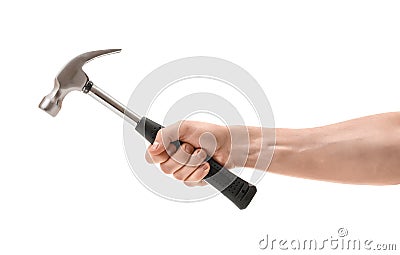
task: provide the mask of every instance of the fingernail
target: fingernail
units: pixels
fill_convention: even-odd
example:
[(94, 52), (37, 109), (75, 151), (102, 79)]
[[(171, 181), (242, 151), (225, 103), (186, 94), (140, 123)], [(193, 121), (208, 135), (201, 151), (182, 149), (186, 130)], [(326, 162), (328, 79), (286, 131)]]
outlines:
[(159, 143), (158, 142), (154, 142), (151, 147), (152, 150), (155, 150), (159, 147)]
[(203, 170), (203, 171), (207, 171), (208, 170), (208, 166), (207, 163), (203, 163), (201, 167)]
[(182, 147), (184, 147), (184, 151), (190, 154), (191, 152), (190, 147), (186, 144)]

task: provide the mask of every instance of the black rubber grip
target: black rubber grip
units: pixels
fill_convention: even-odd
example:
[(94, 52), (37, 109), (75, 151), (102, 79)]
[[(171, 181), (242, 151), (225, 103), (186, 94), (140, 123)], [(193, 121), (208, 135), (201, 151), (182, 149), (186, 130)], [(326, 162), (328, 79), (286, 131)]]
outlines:
[[(207, 157), (207, 161), (210, 165), (210, 170), (204, 180), (222, 193), (226, 197), (230, 200), (240, 209), (245, 209), (249, 204), (257, 191), (256, 186), (250, 184), (246, 181), (237, 176), (227, 169), (223, 167), (211, 157)], [(143, 117), (137, 125), (135, 129), (139, 133), (148, 141), (152, 144), (154, 141), (158, 132), (163, 126), (145, 117)], [(178, 148), (181, 142), (176, 140), (174, 143)]]

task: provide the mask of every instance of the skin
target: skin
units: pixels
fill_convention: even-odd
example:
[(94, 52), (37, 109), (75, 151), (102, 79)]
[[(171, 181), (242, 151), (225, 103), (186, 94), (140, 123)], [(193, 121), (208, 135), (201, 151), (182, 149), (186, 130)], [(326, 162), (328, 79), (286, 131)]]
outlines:
[[(291, 129), (281, 128), (275, 129), (275, 143), (270, 139), (272, 130), (267, 128), (239, 126), (221, 126), (204, 122), (182, 121), (162, 129), (157, 135), (155, 142), (147, 149), (146, 158), (149, 163), (159, 163), (161, 170), (167, 174), (172, 174), (176, 179), (184, 181), (189, 186), (206, 184), (202, 180), (207, 174), (209, 170), (209, 163), (204, 163), (207, 153), (226, 168), (243, 167), (253, 168), (274, 173), (295, 177), (341, 183), (379, 185), (400, 184), (400, 112), (394, 112), (363, 117), (325, 126), (301, 129)], [(184, 143), (178, 150), (170, 142), (180, 139)], [(271, 162), (268, 161), (272, 152), (273, 156)]]

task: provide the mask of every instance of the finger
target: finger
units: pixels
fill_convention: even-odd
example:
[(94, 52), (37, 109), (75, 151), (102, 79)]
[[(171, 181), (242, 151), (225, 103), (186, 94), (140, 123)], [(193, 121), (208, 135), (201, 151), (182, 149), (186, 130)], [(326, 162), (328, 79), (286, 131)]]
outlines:
[(176, 149), (176, 146), (172, 144), (171, 143), (168, 147), (168, 151), (172, 152), (170, 153), (169, 153), (166, 151), (162, 151), (161, 153), (157, 154), (153, 154), (153, 152), (151, 149), (151, 147), (152, 145), (149, 146), (145, 154), (145, 158), (148, 163), (160, 163), (164, 162), (168, 160), (171, 154), (171, 153), (175, 153)]
[(175, 172), (173, 174), (176, 179), (180, 180), (184, 180), (188, 177), (197, 169), (200, 164), (204, 162), (207, 156), (206, 152), (202, 149), (197, 149), (191, 156), (187, 163), (181, 168)]
[(178, 149), (175, 154), (174, 154), (170, 157), (164, 162), (160, 164), (160, 167), (163, 172), (167, 174), (172, 174), (177, 171), (187, 163), (191, 156), (194, 150), (193, 146), (187, 143), (183, 143)]
[(179, 140), (176, 135), (177, 131), (177, 130), (174, 125), (160, 129), (159, 131), (158, 131), (155, 139), (150, 149), (153, 155), (154, 154), (158, 154), (166, 150), (167, 146), (172, 142), (178, 140)]
[(168, 157), (170, 157), (166, 151), (164, 151), (158, 155), (154, 155), (150, 154), (148, 150), (147, 150), (145, 154), (145, 158), (148, 163), (152, 164), (156, 164), (164, 162), (170, 158)]
[(199, 182), (201, 182), (209, 172), (210, 168), (209, 163), (205, 162), (195, 169), (185, 180), (185, 184), (190, 185), (190, 183), (191, 183), (195, 184), (192, 186), (197, 186)]
[(197, 182), (189, 181), (190, 182), (184, 181), (184, 183), (185, 185), (189, 187), (203, 186), (207, 185), (207, 182), (203, 180), (201, 180)]
[(182, 124), (187, 122), (185, 121), (180, 121), (173, 124), (159, 130), (153, 143), (151, 150), (153, 154), (158, 154), (167, 149), (168, 144), (170, 144), (170, 143), (178, 140), (188, 131), (186, 127), (187, 125)]

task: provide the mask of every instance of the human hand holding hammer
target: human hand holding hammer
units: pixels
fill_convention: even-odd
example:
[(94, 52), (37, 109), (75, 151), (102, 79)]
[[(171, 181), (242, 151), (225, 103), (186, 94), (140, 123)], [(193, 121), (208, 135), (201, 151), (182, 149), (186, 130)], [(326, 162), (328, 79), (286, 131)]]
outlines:
[[(235, 126), (225, 127), (207, 123), (187, 121), (166, 128), (148, 118), (139, 116), (96, 86), (82, 69), (83, 65), (95, 58), (112, 53), (120, 52), (119, 48), (84, 53), (71, 60), (56, 77), (53, 90), (43, 98), (38, 107), (53, 116), (57, 115), (67, 94), (73, 91), (80, 91), (93, 97), (132, 124), (137, 132), (153, 145), (147, 150), (152, 161), (160, 163), (162, 171), (172, 174), (180, 180), (194, 183), (205, 180), (242, 210), (248, 206), (257, 191), (256, 187), (232, 173), (226, 168), (241, 167), (248, 167), (286, 175), (319, 180), (347, 183), (368, 184), (400, 184), (400, 130), (400, 113), (389, 113), (365, 117), (322, 127), (299, 129), (276, 129), (257, 127)], [(272, 162), (269, 156), (273, 151)]]
[[(163, 126), (145, 117), (142, 117), (125, 106), (98, 87), (90, 80), (88, 76), (82, 69), (83, 65), (95, 58), (109, 54), (121, 52), (119, 49), (111, 49), (107, 50), (103, 50), (87, 52), (77, 56), (66, 65), (56, 77), (53, 90), (46, 96), (42, 100), (39, 105), (40, 108), (54, 117), (58, 114), (61, 109), (63, 100), (71, 91), (80, 91), (91, 96), (123, 118), (134, 127), (136, 131), (152, 144), (155, 140), (157, 134)], [(206, 158), (209, 168), (207, 175), (205, 176), (205, 180), (230, 200), (240, 209), (246, 208), (249, 204), (257, 191), (256, 187), (232, 173), (217, 162), (210, 153)], [(171, 141), (173, 146), (178, 149), (182, 143), (180, 140)]]
[[(182, 181), (189, 186), (205, 185), (204, 179), (209, 172), (210, 166), (207, 160), (207, 155), (212, 155), (217, 162), (228, 169), (243, 167), (263, 169), (267, 169), (269, 162), (269, 157), (266, 158), (267, 150), (272, 151), (274, 143), (272, 137), (262, 132), (269, 130), (258, 127), (234, 126), (223, 126), (204, 122), (184, 120), (163, 128), (158, 132), (154, 142), (148, 148), (145, 155), (146, 160), (150, 163), (160, 164), (161, 170), (166, 174), (171, 174), (177, 179)], [(178, 148), (171, 143), (177, 140), (181, 140), (181, 146)]]
[[(145, 156), (149, 162), (158, 163), (163, 171), (186, 183), (191, 186), (205, 184), (202, 180), (207, 172), (207, 163), (200, 164), (204, 161), (204, 150), (208, 153), (215, 148), (214, 157), (219, 163), (227, 168), (242, 167), (247, 167), (284, 175), (309, 179), (352, 184), (387, 185), (400, 183), (400, 112), (392, 112), (363, 117), (325, 126), (310, 128), (296, 129), (276, 128), (276, 142), (271, 141), (265, 133), (270, 129), (263, 128), (240, 126), (233, 126), (227, 127), (203, 122), (183, 121), (160, 130), (156, 138), (157, 144), (149, 147)], [(178, 151), (167, 152), (171, 147), (168, 141), (178, 138), (183, 142), (183, 148), (189, 150), (185, 154), (182, 148)], [(275, 151), (271, 162), (265, 161), (267, 153), (272, 149)], [(245, 139), (248, 134), (249, 140)]]

